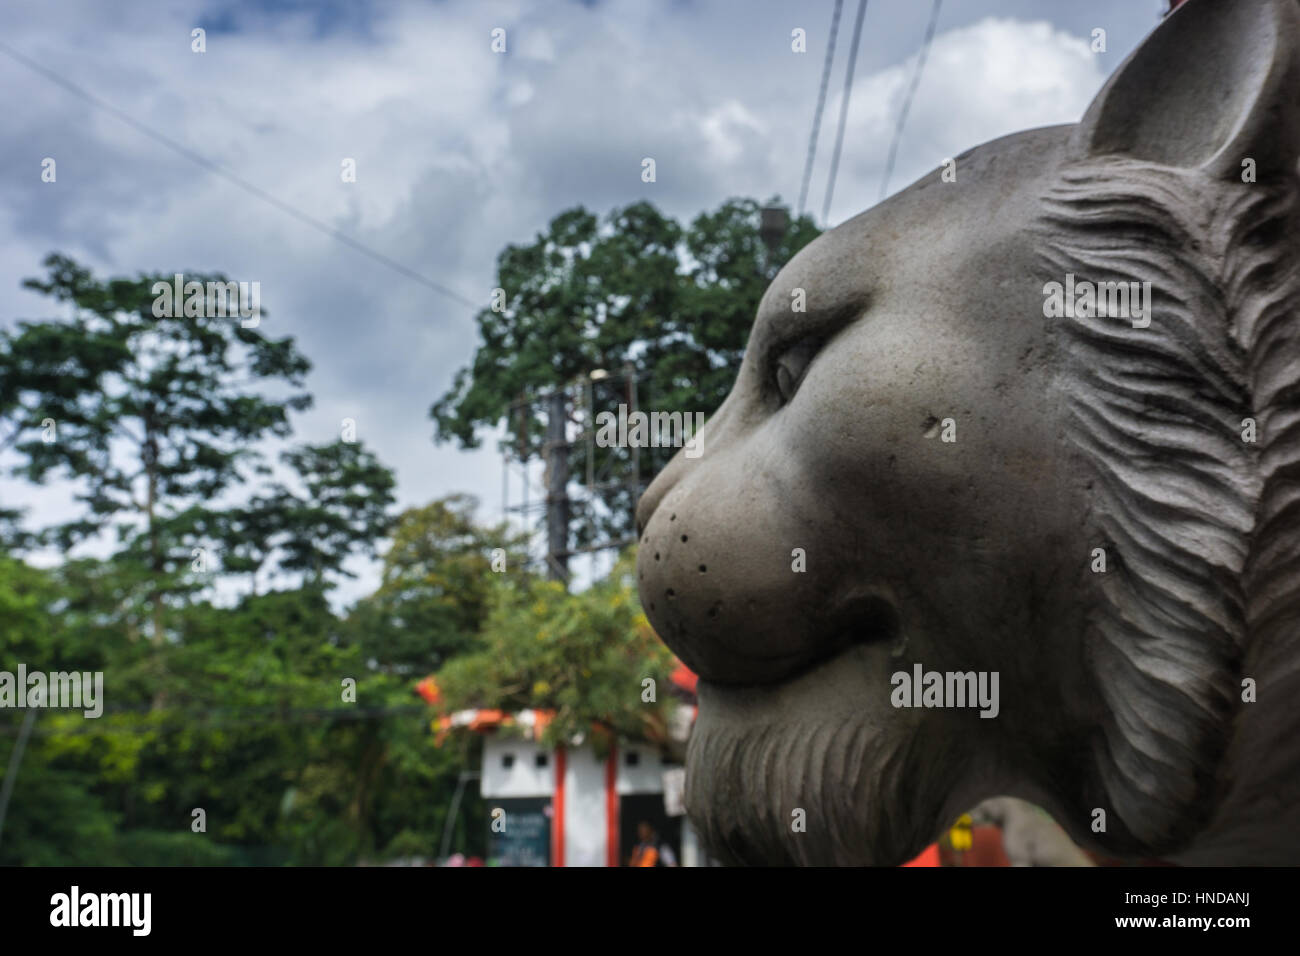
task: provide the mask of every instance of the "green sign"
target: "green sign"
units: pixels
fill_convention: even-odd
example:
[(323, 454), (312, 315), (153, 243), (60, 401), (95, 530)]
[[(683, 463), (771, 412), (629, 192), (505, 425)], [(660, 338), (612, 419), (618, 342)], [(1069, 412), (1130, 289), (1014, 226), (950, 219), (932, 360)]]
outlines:
[[(489, 853), (492, 864), (501, 866), (545, 867), (550, 865), (551, 823), (549, 798), (516, 798), (492, 802), (489, 812)], [(505, 814), (494, 813), (499, 807)]]

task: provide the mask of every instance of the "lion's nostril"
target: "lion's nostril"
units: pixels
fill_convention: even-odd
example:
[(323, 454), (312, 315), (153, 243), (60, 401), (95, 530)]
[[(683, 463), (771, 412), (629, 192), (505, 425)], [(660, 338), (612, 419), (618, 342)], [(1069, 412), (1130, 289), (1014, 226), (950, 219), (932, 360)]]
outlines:
[(671, 599), (675, 597), (675, 589), (670, 588), (665, 591), (666, 597)]
[(706, 573), (707, 569), (706, 565), (702, 564), (700, 565), (699, 566), (699, 572), (703, 574), (704, 573)]
[(670, 521), (675, 521), (676, 517), (676, 513), (674, 513), (670, 515)]
[(654, 556), (654, 560), (657, 561), (661, 560), (660, 559), (660, 553), (656, 552)]
[(688, 540), (688, 536), (684, 534), (681, 536), (681, 540), (683, 543)]

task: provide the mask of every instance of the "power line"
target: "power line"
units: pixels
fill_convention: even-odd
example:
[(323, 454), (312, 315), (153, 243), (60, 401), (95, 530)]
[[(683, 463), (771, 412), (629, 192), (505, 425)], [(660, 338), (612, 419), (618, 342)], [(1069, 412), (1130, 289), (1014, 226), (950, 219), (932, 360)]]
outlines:
[(850, 57), (846, 73), (845, 88), (842, 99), (838, 130), (822, 215), (823, 222), (828, 222), (829, 213), (840, 156), (845, 128), (854, 72), (862, 25), (867, 5), (867, 0), (859, 0), (859, 4), (850, 51)]
[(943, 0), (934, 0), (931, 16), (913, 76), (911, 86), (905, 98), (898, 120), (881, 184), (880, 199), (884, 199), (887, 193), (888, 183), (893, 171), (902, 132), (925, 65), (929, 49), (932, 42), (941, 6)]
[(822, 115), (824, 107), (837, 37), (838, 24), (842, 8), (843, 0), (835, 0), (828, 42), (812, 129), (810, 136), (798, 205), (798, 215), (802, 217), (809, 187)]
[(450, 288), (427, 278), (393, 259), (368, 247), (339, 230), (285, 202), (180, 143), (142, 123), (128, 114), (46, 68), (0, 41), (0, 52), (99, 109), (112, 115), (137, 131), (303, 223), (337, 240), (363, 255), (472, 309), (477, 309), (479, 304)]

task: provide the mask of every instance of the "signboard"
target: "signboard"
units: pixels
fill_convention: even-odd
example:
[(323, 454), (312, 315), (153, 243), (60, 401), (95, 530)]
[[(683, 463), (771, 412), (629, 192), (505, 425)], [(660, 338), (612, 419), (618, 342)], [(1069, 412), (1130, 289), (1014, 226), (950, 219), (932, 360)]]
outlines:
[[(549, 798), (515, 798), (492, 801), (489, 810), (489, 860), (494, 865), (517, 867), (546, 867), (550, 865), (551, 836), (551, 802)], [(492, 810), (499, 807), (504, 810), (503, 823), (492, 826)]]

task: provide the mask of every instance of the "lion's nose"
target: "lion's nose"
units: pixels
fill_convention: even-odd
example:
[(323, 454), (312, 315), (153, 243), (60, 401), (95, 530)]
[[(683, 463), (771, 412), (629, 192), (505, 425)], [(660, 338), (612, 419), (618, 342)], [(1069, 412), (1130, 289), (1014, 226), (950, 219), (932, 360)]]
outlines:
[[(735, 439), (735, 433), (740, 430), (735, 427), (739, 407), (734, 390), (710, 418), (704, 428), (695, 436), (696, 446), (694, 455), (688, 454), (686, 449), (679, 451), (660, 472), (647, 488), (638, 503), (635, 516), (637, 538), (641, 538), (662, 501), (678, 484), (696, 469), (716, 460)], [(728, 432), (733, 436), (727, 439)]]
[(672, 486), (663, 482), (663, 472), (653, 481), (642, 495), (637, 505), (635, 515), (636, 533), (638, 540), (642, 537), (648, 524), (664, 495)]
[(679, 455), (653, 480), (642, 495), (637, 505), (635, 516), (637, 539), (641, 540), (659, 506), (677, 483), (681, 475), (681, 469), (676, 466)]
[(639, 509), (638, 585), (644, 610), (661, 639), (701, 678), (715, 683), (750, 684), (777, 682), (857, 642), (883, 640), (898, 633), (892, 602), (877, 592), (866, 592), (837, 580), (839, 575), (805, 573), (798, 552), (800, 522), (783, 526), (779, 506), (754, 484), (743, 480), (727, 487), (705, 472), (688, 472), (677, 480), (666, 474), (649, 489)]

